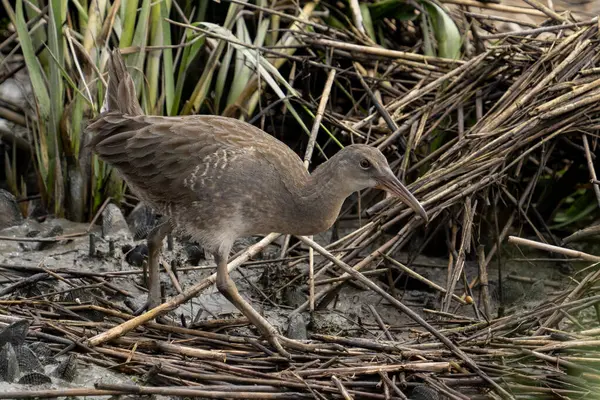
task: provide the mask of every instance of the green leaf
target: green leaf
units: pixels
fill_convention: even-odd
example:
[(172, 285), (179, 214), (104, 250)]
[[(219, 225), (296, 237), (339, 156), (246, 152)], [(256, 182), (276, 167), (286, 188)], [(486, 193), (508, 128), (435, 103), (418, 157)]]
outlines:
[(50, 17), (48, 27), (48, 33), (49, 53), (54, 62), (50, 62), (49, 66), (50, 74), (49, 88), (51, 104), (51, 119), (53, 127), (56, 131), (56, 140), (58, 140), (58, 125), (63, 113), (64, 97), (64, 89), (62, 79), (62, 74), (64, 63), (64, 39), (62, 35), (63, 14), (62, 9), (63, 0), (51, 0), (49, 7), (49, 11)]
[(421, 14), (420, 22), (421, 30), (423, 34), (423, 51), (426, 56), (435, 57), (436, 53), (434, 48), (433, 39), (434, 34), (428, 16), (425, 14)]
[[(151, 0), (143, 0), (142, 6), (139, 17), (139, 20), (136, 26), (134, 37), (131, 45), (140, 47), (141, 49), (145, 49), (149, 27), (149, 20), (151, 9)], [(137, 94), (141, 93), (141, 89), (144, 81), (143, 70), (145, 55), (145, 51), (141, 51), (131, 54), (125, 57), (126, 64), (133, 67), (131, 73), (135, 86)]]
[(256, 67), (258, 72), (261, 76), (280, 98), (285, 98), (285, 95), (275, 80), (274, 77), (283, 84), (293, 96), (297, 96), (297, 93), (274, 66), (259, 53), (246, 47), (239, 43), (238, 39), (228, 30), (216, 24), (205, 22), (200, 24), (212, 32), (216, 33), (224, 39), (228, 40), (230, 45), (237, 51), (246, 58), (246, 62)]
[(560, 229), (580, 221), (582, 220), (597, 210), (597, 201), (593, 190), (579, 189), (567, 198), (566, 204), (571, 200), (571, 204), (564, 210), (562, 210), (556, 214), (553, 221), (554, 225), (549, 228), (554, 229)]
[(124, 15), (123, 26), (122, 32), (119, 45), (120, 48), (129, 47), (132, 43), (136, 25), (135, 23), (137, 15), (138, 0), (122, 0), (121, 9)]
[[(248, 48), (241, 46), (233, 46), (236, 50), (235, 54), (234, 79), (229, 89), (229, 92), (227, 100), (227, 105), (233, 104), (246, 86), (252, 75), (252, 71), (251, 69), (254, 65), (249, 58), (245, 56), (245, 50)], [(243, 18), (239, 18), (236, 22), (236, 37), (239, 42), (251, 45), (248, 29)], [(228, 30), (227, 33), (231, 33)]]
[(422, 3), (427, 11), (432, 23), (432, 27), (438, 46), (438, 56), (443, 58), (458, 59), (460, 55), (460, 51), (462, 42), (462, 38), (458, 29), (451, 17), (447, 14), (445, 10), (433, 2), (426, 0), (422, 0)]
[[(149, 107), (148, 112), (155, 114), (160, 113), (160, 107), (157, 103), (159, 87), (159, 78), (160, 62), (162, 51), (160, 50), (149, 50), (147, 54), (146, 70), (147, 90), (148, 95), (146, 100)], [(150, 20), (150, 45), (154, 47), (163, 47), (163, 36), (161, 12), (162, 1), (154, 2), (151, 7)]]
[[(381, 20), (386, 17), (388, 18), (392, 17), (398, 20), (405, 21), (417, 19), (416, 9), (404, 0), (384, 0), (375, 3), (367, 4), (371, 19), (376, 22)], [(365, 4), (366, 3), (361, 3), (361, 9)]]
[[(188, 115), (198, 111), (201, 107), (206, 98), (212, 82), (218, 59), (220, 58), (226, 44), (224, 41), (220, 41), (211, 54), (203, 72), (195, 87), (190, 99), (183, 108), (182, 114)], [(241, 7), (235, 3), (230, 3), (225, 21), (223, 25), (224, 29), (228, 30), (227, 28), (231, 26), (235, 20)], [(203, 21), (198, 24), (204, 23)]]
[(216, 82), (215, 87), (215, 113), (218, 113), (221, 108), (221, 102), (225, 90), (225, 86), (230, 69), (231, 60), (233, 56), (234, 51), (233, 47), (229, 46), (226, 52), (221, 61), (221, 65), (218, 73)]
[(376, 36), (372, 18), (371, 19), (371, 14), (369, 9), (368, 4), (364, 3), (360, 3), (360, 9), (363, 21), (363, 27), (364, 25), (366, 31), (370, 38), (374, 41), (376, 41)]
[[(166, 47), (163, 51), (163, 75), (164, 83), (163, 81), (166, 108), (167, 115), (174, 115), (173, 111), (173, 107), (175, 100), (175, 79), (174, 70), (172, 49)], [(166, 1), (161, 8), (163, 39), (165, 46), (172, 45), (170, 25), (166, 19), (169, 15), (171, 7), (170, 6), (170, 1)]]
[(173, 102), (171, 109), (171, 115), (177, 115), (187, 74), (188, 67), (197, 55), (205, 42), (204, 36), (198, 36), (194, 37), (195, 33), (187, 27), (184, 33), (188, 42), (188, 46), (185, 47), (179, 66)]
[(16, 5), (16, 28), (26, 65), (29, 73), (32, 86), (42, 119), (48, 120), (51, 110), (50, 100), (41, 66), (37, 57), (29, 34), (24, 16), (22, 0), (17, 0)]

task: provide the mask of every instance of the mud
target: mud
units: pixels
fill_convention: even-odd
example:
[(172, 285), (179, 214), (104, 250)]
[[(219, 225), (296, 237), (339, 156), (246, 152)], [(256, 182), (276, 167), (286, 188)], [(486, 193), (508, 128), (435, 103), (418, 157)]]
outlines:
[[(138, 245), (144, 245), (144, 240), (133, 241), (133, 235), (123, 234), (123, 225), (115, 223), (121, 234), (116, 235), (97, 226), (92, 229), (95, 252), (90, 256), (90, 237), (86, 235), (53, 244), (30, 242), (0, 241), (0, 264), (38, 266), (50, 268), (64, 268), (101, 273), (139, 271), (140, 267), (131, 265), (126, 260), (128, 251)], [(302, 314), (308, 335), (316, 333), (377, 339), (384, 337), (369, 306), (373, 305), (395, 339), (408, 339), (422, 329), (376, 294), (353, 285), (347, 285), (326, 310)], [(289, 283), (308, 266), (304, 263), (290, 269), (283, 267), (279, 261), (264, 265), (246, 265), (231, 274), (241, 294), (274, 325), (282, 332), (288, 332), (288, 314), (306, 300), (308, 290), (305, 278)], [(548, 254), (524, 252), (506, 244), (503, 248), (503, 294), (509, 310), (532, 308), (554, 291), (567, 285), (567, 278), (561, 271), (558, 261), (523, 261), (519, 259), (548, 257)], [(176, 322), (184, 318), (187, 326), (207, 320), (240, 317), (239, 312), (213, 286), (169, 314)], [(393, 291), (403, 302), (430, 319), (423, 309), (438, 309), (441, 295), (416, 280), (400, 279)], [(89, 226), (56, 219), (43, 223), (27, 220), (23, 224), (0, 231), (0, 236), (29, 237), (33, 236), (42, 237), (58, 232), (65, 236), (86, 231)], [(109, 299), (125, 309), (132, 310), (144, 304), (146, 294), (140, 273), (109, 278), (110, 282), (131, 296), (116, 295)], [(420, 257), (412, 262), (411, 268), (444, 288), (447, 277), (447, 259)], [(66, 283), (55, 280), (43, 280), (32, 286), (21, 288), (8, 296), (32, 297), (43, 293), (59, 292), (70, 288)], [(213, 260), (208, 257), (199, 261), (200, 270), (179, 272), (178, 277), (183, 290), (216, 271)], [(175, 238), (172, 251), (164, 249), (163, 258), (170, 263), (174, 261), (181, 267), (189, 267), (189, 244)], [(93, 294), (104, 298), (107, 294), (96, 289), (71, 292), (66, 295), (56, 295), (52, 299), (80, 302), (93, 302)], [(99, 377), (108, 378), (102, 369), (95, 367), (81, 369), (86, 375), (77, 377), (72, 384), (88, 384)], [(497, 262), (492, 262), (489, 271), (493, 309), (498, 306)], [(160, 273), (166, 297), (174, 297), (177, 293), (166, 273)], [(468, 259), (465, 268), (467, 280), (471, 281), (478, 276), (478, 263)], [(10, 271), (0, 282), (0, 290), (25, 275)], [(472, 306), (460, 306), (455, 302), (451, 312), (469, 317), (474, 316)], [(273, 245), (263, 251), (261, 259), (276, 259), (280, 249)], [(256, 334), (252, 327), (231, 328), (239, 334)], [(235, 247), (239, 251), (258, 239), (242, 239)], [(408, 262), (409, 254), (399, 253), (393, 257), (403, 263)], [(110, 378), (114, 382), (130, 379), (126, 376), (111, 373)], [(371, 279), (380, 279), (383, 285), (389, 283), (385, 273)], [(292, 326), (292, 335), (304, 335), (301, 328)], [(331, 235), (325, 234), (317, 238), (323, 244)], [(458, 284), (456, 294), (462, 294), (462, 285)], [(479, 301), (477, 289), (474, 300)], [(414, 327), (414, 332), (405, 328)], [(365, 249), (364, 256), (371, 250)], [(518, 275), (519, 280), (511, 279)]]

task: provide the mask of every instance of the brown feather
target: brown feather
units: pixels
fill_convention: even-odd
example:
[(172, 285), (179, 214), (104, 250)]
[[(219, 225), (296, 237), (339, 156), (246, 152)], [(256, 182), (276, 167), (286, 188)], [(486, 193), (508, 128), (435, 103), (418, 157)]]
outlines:
[(353, 192), (368, 186), (376, 186), (373, 177), (357, 166), (366, 156), (374, 164), (373, 173), (391, 172), (384, 156), (376, 148), (360, 145), (349, 146), (339, 152), (310, 175), (304, 168), (301, 160), (288, 146), (250, 124), (226, 117), (206, 115), (175, 117), (146, 116), (142, 114), (134, 90), (133, 83), (118, 52), (114, 50), (109, 66), (108, 111), (102, 114), (87, 127), (93, 135), (90, 145), (101, 159), (115, 167), (140, 198), (161, 213), (170, 216), (173, 222), (201, 242), (210, 251), (227, 252), (235, 238), (252, 234), (275, 232), (308, 235), (326, 230), (335, 220), (345, 198)]
[(109, 80), (107, 92), (107, 101), (108, 111), (117, 111), (122, 114), (133, 115), (142, 115), (143, 111), (137, 99), (134, 83), (129, 73), (121, 56), (119, 49), (114, 49), (108, 61), (108, 68)]

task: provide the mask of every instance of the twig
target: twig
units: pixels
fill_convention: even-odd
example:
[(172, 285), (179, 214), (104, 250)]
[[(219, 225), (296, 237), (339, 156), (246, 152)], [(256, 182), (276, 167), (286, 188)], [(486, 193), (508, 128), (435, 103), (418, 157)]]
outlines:
[(356, 27), (360, 33), (365, 34), (365, 28), (363, 24), (363, 20), (362, 15), (360, 8), (359, 1), (357, 0), (350, 0), (349, 3), (350, 3), (350, 7), (352, 11), (352, 14), (354, 21)]
[(164, 260), (160, 260), (163, 267), (169, 276), (176, 290), (179, 294), (183, 294), (183, 290), (180, 284), (171, 267), (171, 265)]
[(335, 384), (338, 389), (339, 389), (340, 393), (344, 399), (345, 400), (353, 400), (353, 398), (348, 392), (340, 380), (335, 375), (331, 375), (331, 379)]
[(596, 262), (600, 262), (600, 257), (589, 254), (582, 252), (548, 244), (538, 242), (518, 237), (513, 236), (509, 236), (508, 241), (509, 243), (513, 243), (518, 245), (522, 245), (546, 251), (562, 254), (566, 256), (576, 258), (580, 258), (589, 261)]
[[(408, 275), (414, 278), (436, 290), (441, 293), (446, 294), (447, 290), (434, 282), (426, 278), (394, 259), (385, 254), (382, 253), (383, 258), (384, 257), (395, 266)], [(464, 305), (467, 304), (464, 299), (454, 294), (452, 294), (451, 298)]]
[[(317, 111), (307, 146), (304, 159), (304, 167), (308, 170), (317, 136), (323, 115), (328, 102), (331, 90), (336, 73), (335, 69), (331, 69), (329, 72)], [(308, 280), (309, 286), (309, 308), (311, 312), (314, 311), (315, 302), (314, 297), (314, 289), (315, 285), (314, 272), (314, 256), (313, 249), (309, 248), (309, 276)]]
[(40, 238), (32, 237), (16, 237), (0, 236), (0, 240), (6, 241), (27, 242), (53, 243), (59, 242), (65, 240), (71, 240), (78, 237), (86, 236), (89, 233), (85, 232), (80, 232), (64, 235), (52, 237), (38, 237)]
[(545, 14), (541, 11), (529, 8), (521, 7), (510, 6), (501, 4), (497, 4), (486, 2), (481, 2), (474, 0), (442, 0), (442, 3), (454, 4), (472, 7), (486, 8), (489, 9), (509, 13), (512, 15), (516, 15), (521, 14), (537, 16), (545, 16)]
[(600, 235), (600, 224), (598, 224), (578, 231), (567, 237), (562, 240), (562, 244), (567, 244), (571, 242), (577, 241), (590, 236)]
[[(572, 301), (581, 297), (585, 294), (585, 289), (590, 285), (596, 282), (600, 277), (600, 269), (587, 275), (568, 296), (564, 299), (563, 303), (567, 303)], [(560, 309), (555, 312), (541, 324), (540, 328), (537, 329), (535, 334), (538, 335), (543, 334), (546, 328), (551, 328), (557, 325), (564, 317)]]
[[(590, 178), (595, 181), (597, 178), (593, 161), (591, 156), (591, 152), (587, 136), (584, 132), (582, 135), (582, 139), (586, 157), (588, 169), (590, 174)], [(600, 207), (600, 185), (592, 185), (595, 194)]]
[(545, 14), (549, 17), (559, 22), (564, 23), (568, 22), (568, 20), (564, 17), (558, 14), (554, 11), (536, 0), (522, 0), (525, 2), (530, 5), (536, 9), (540, 10), (541, 12)]
[(433, 63), (438, 63), (456, 65), (464, 64), (464, 61), (438, 57), (428, 56), (412, 53), (394, 50), (391, 50), (379, 47), (358, 45), (350, 43), (325, 39), (314, 39), (305, 41), (315, 45), (340, 49), (385, 57)]
[(395, 340), (391, 334), (390, 333), (387, 327), (383, 321), (381, 317), (375, 308), (372, 304), (369, 304), (369, 309), (375, 318), (377, 323), (383, 332), (387, 339), (391, 341)]
[(481, 292), (482, 299), (484, 307), (484, 312), (486, 319), (490, 320), (491, 316), (491, 308), (489, 294), (489, 285), (488, 280), (487, 265), (485, 264), (485, 260), (484, 245), (479, 245), (477, 254), (479, 265), (479, 272)]
[(119, 390), (110, 390), (87, 388), (70, 388), (68, 389), (55, 389), (35, 390), (13, 391), (14, 392), (6, 391), (0, 392), (0, 399), (24, 399), (49, 398), (87, 396), (114, 396), (123, 394), (123, 391)]

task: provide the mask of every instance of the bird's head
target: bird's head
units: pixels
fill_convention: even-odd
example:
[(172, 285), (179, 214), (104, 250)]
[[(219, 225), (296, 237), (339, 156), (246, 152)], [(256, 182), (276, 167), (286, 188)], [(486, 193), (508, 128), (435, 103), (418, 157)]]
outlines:
[(428, 218), (426, 212), (420, 203), (400, 181), (395, 175), (391, 169), (384, 155), (377, 149), (371, 146), (363, 145), (351, 145), (346, 147), (336, 154), (337, 162), (343, 174), (345, 188), (349, 193), (368, 188), (373, 188), (382, 189), (401, 199), (406, 204), (410, 207), (427, 222)]

